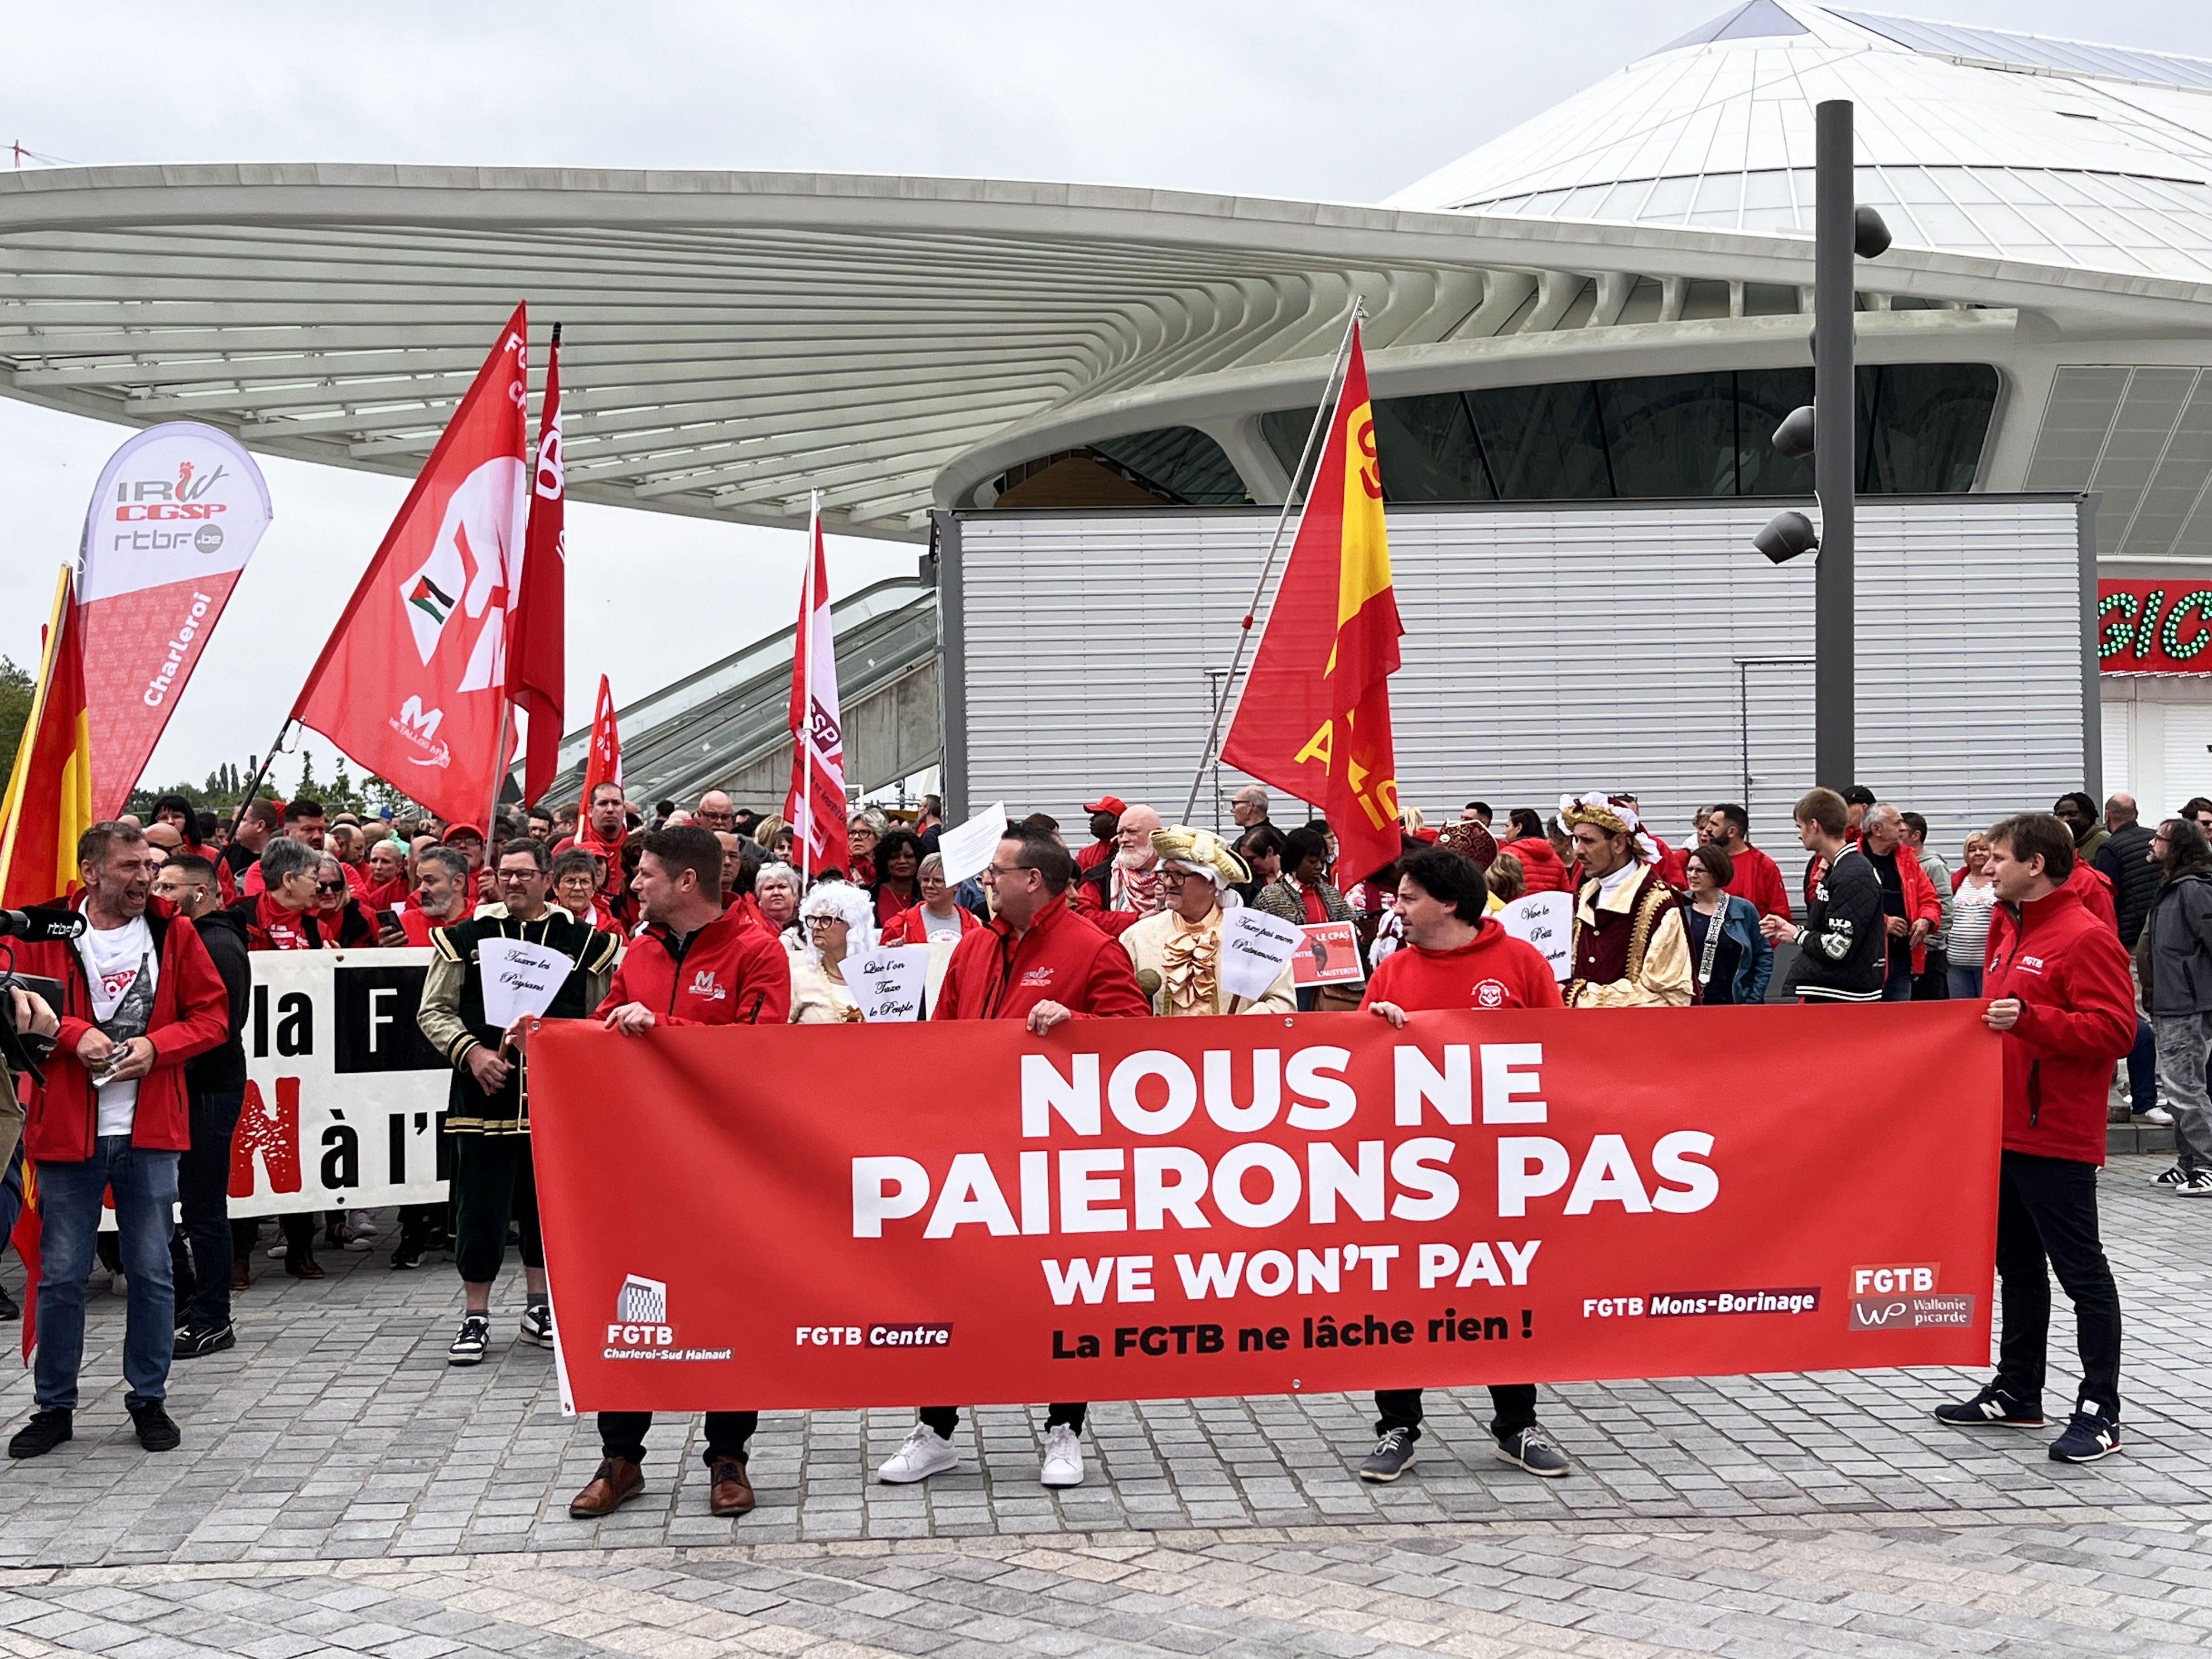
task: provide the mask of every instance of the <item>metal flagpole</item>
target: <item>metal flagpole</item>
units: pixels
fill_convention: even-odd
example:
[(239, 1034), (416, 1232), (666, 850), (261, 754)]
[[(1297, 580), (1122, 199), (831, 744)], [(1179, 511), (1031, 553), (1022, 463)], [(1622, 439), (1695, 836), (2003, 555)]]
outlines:
[(805, 652), (800, 721), (793, 736), (802, 773), (800, 807), (804, 822), (800, 833), (802, 889), (810, 879), (811, 847), (813, 823), (811, 803), (811, 753), (807, 734), (811, 731), (812, 704), (811, 690), (815, 665), (811, 627), (817, 597), (814, 589), (819, 544), (819, 489), (811, 491), (809, 535), (805, 554), (806, 568), (802, 586), (802, 611), (794, 644), (803, 642)]
[(1354, 326), (1364, 315), (1364, 301), (1356, 296), (1300, 459), (1292, 477), (1255, 591), (1245, 613), (1232, 662), (1216, 698), (1206, 741), (1194, 776), (1181, 823), (1190, 823), (1207, 765), (1214, 760), (1222, 719), (1234, 690), (1258, 609), (1270, 580), (1277, 553), (1294, 505), (1299, 505), (1298, 485), (1314, 456), (1321, 435), (1331, 416), (1335, 398), (1340, 395), (1340, 379), (1345, 369)]
[(255, 798), (259, 786), (270, 769), (276, 755), (283, 751), (283, 742), (298, 723), (288, 714), (270, 749), (262, 757), (235, 807), (230, 828), (234, 838), (247, 807)]

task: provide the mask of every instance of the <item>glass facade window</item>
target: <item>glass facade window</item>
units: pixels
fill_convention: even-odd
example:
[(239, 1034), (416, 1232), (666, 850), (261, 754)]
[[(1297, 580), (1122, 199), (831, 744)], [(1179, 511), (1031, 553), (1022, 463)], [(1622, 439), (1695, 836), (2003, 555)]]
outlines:
[[(1179, 426), (1092, 441), (1081, 449), (1058, 452), (1011, 467), (1000, 481), (1001, 491), (1041, 472), (1050, 463), (1077, 457), (1089, 461), (1144, 491), (1170, 503), (1200, 505), (1242, 505), (1251, 500), (1240, 475), (1217, 441), (1194, 428)], [(1117, 491), (1098, 505), (1123, 505), (1126, 498)], [(1054, 500), (1057, 505), (1082, 505), (1083, 501)]]
[[(1407, 502), (1681, 498), (1811, 494), (1812, 459), (1785, 459), (1772, 450), (1771, 434), (1785, 416), (1814, 398), (1810, 367), (1615, 379), (1375, 400), (1375, 416), (1386, 499)], [(1861, 367), (1856, 380), (1858, 489), (1867, 494), (1961, 494), (1973, 487), (1997, 392), (1997, 373), (1984, 364), (1908, 364)], [(1314, 416), (1312, 410), (1273, 411), (1261, 417), (1262, 434), (1287, 472), (1296, 465)]]

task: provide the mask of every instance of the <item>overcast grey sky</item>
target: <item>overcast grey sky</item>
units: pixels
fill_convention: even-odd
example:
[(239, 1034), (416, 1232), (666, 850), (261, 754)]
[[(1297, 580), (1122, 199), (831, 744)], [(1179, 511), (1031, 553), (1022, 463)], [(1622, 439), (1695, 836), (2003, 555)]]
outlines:
[[(1115, 8), (959, 0), (940, 4), (541, 3), (532, 7), (397, 0), (344, 15), (321, 5), (78, 3), (11, 7), (0, 139), (81, 164), (313, 160), (846, 171), (1066, 179), (1355, 201), (1379, 198), (1728, 9), (1732, 0), (1460, 0), (1460, 3), (1128, 1)], [(154, 778), (192, 777), (265, 744), (405, 489), (403, 481), (264, 459), (277, 518), (154, 757)], [(579, 506), (569, 525), (572, 724), (603, 669), (625, 702), (767, 632), (752, 592), (796, 592), (799, 536)], [(74, 552), (87, 492), (122, 429), (0, 400), (0, 653), (30, 659), (56, 564)], [(1894, 0), (1869, 9), (2212, 57), (2212, 7), (2197, 0), (2092, 4), (2084, 0)], [(832, 546), (833, 582), (841, 592), (913, 568), (915, 548), (842, 540)], [(648, 599), (681, 580), (686, 602), (658, 614)]]

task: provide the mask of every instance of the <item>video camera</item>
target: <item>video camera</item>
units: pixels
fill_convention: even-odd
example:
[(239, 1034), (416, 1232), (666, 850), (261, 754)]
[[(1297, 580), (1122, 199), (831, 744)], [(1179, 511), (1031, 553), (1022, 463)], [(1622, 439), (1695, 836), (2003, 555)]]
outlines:
[[(42, 1085), (45, 1080), (39, 1064), (53, 1052), (53, 1039), (17, 1030), (14, 999), (8, 992), (19, 988), (40, 997), (58, 1012), (65, 1004), (66, 990), (59, 981), (44, 976), (18, 974), (10, 967), (0, 972), (0, 1058), (10, 1070), (27, 1073)], [(21, 910), (0, 909), (0, 939), (43, 942), (73, 940), (83, 933), (87, 923), (81, 913), (61, 907), (35, 907)]]

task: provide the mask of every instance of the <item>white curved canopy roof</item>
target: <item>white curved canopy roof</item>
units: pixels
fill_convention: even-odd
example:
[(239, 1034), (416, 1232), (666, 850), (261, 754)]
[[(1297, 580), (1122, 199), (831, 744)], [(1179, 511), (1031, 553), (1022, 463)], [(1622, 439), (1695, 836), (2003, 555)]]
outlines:
[[(295, 165), (51, 169), (0, 173), (0, 394), (140, 425), (187, 416), (226, 427), (260, 450), (406, 475), (417, 470), (517, 296), (528, 298), (538, 339), (563, 322), (569, 488), (580, 499), (762, 524), (800, 522), (817, 488), (833, 530), (919, 539), (928, 514), (1011, 464), (1098, 438), (1312, 401), (1355, 295), (1365, 304), (1370, 369), (1381, 396), (1451, 386), (1470, 364), (1552, 361), (1610, 334), (1626, 352), (1675, 338), (1795, 337), (1795, 319), (1751, 312), (1745, 290), (1807, 288), (1813, 102), (1836, 94), (1859, 100), (1864, 198), (1884, 204), (1901, 246), (1861, 271), (1862, 289), (1916, 304), (2033, 311), (2060, 330), (2201, 331), (2212, 277), (2212, 65), (1826, 11), (1798, 0), (1754, 0), (1378, 207), (1024, 182), (827, 175)], [(2039, 68), (2032, 74), (1992, 72), (1974, 54), (2003, 50)], [(1686, 310), (1685, 290), (1718, 283), (1719, 311)], [(1258, 453), (1232, 457), (1249, 484), (1280, 464)], [(1642, 322), (1635, 293), (1665, 289)]]
[(1571, 220), (1810, 234), (1815, 105), (1838, 97), (1854, 101), (1860, 199), (1880, 208), (1900, 245), (2081, 269), (2203, 279), (2212, 276), (2212, 62), (1833, 9), (1793, 0), (1752, 0), (1396, 194), (1392, 204)]

